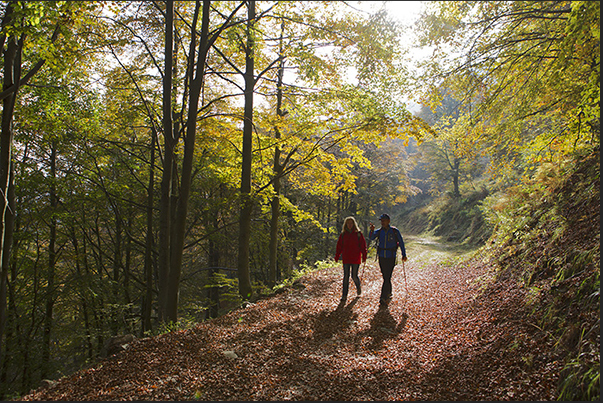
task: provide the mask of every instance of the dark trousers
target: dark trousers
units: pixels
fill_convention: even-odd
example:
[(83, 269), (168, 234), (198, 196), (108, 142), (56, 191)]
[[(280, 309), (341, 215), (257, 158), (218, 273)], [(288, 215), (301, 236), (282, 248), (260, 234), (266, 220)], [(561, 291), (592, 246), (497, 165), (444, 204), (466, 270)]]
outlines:
[(356, 287), (357, 293), (360, 294), (361, 290), (360, 281), (358, 275), (359, 268), (360, 264), (345, 264), (344, 262), (343, 267), (344, 271), (342, 297), (347, 297), (349, 288), (349, 282), (350, 272), (351, 270), (351, 275)]
[(379, 257), (379, 264), (380, 268), (383, 278), (383, 282), (382, 286), (380, 300), (388, 299), (392, 294), (392, 285), (391, 281), (393, 273), (393, 270), (396, 264), (396, 257), (387, 258)]

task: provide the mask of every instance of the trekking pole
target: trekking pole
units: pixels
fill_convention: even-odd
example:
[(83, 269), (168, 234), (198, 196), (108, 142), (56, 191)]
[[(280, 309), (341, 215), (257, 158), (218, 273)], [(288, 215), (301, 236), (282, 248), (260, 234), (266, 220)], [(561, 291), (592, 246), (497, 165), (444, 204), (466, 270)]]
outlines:
[[(360, 283), (362, 287), (362, 281), (364, 272), (367, 262), (365, 259), (363, 266), (362, 265), (362, 270), (360, 276)], [(371, 241), (369, 239), (367, 246), (367, 260), (368, 258), (368, 253), (370, 249), (371, 245)]]
[(408, 299), (409, 293), (407, 285), (407, 283), (405, 269), (405, 262), (406, 261), (402, 260), (402, 266), (404, 278), (406, 294), (406, 295)]
[(360, 283), (362, 286), (362, 282), (365, 266), (366, 268), (366, 260), (365, 260), (363, 265), (361, 274), (360, 275)]
[[(364, 262), (360, 276), (360, 282), (362, 286), (362, 280), (364, 272), (364, 270), (366, 266), (366, 259)], [(369, 243), (367, 247), (367, 258), (368, 256), (368, 251), (370, 248), (370, 240)]]

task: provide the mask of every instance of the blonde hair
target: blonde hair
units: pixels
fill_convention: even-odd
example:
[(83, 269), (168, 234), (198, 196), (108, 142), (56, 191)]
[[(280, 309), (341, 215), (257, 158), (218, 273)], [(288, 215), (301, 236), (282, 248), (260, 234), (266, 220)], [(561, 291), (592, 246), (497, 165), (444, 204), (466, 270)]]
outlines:
[(360, 232), (359, 226), (358, 226), (357, 222), (353, 216), (349, 216), (344, 219), (342, 230), (342, 233), (348, 232), (347, 223), (348, 221), (352, 221), (354, 225), (352, 231), (353, 232)]

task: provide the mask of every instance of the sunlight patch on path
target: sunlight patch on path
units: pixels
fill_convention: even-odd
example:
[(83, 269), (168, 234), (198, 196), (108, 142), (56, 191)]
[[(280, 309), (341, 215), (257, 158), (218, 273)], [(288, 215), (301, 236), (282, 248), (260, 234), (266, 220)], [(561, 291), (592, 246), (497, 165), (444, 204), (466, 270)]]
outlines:
[(404, 237), (406, 250), (409, 261), (406, 263), (412, 263), (413, 267), (420, 269), (425, 268), (437, 263), (447, 264), (450, 265), (467, 258), (479, 249), (476, 247), (468, 247), (464, 245), (454, 244), (444, 242), (435, 237), (419, 236), (407, 236)]

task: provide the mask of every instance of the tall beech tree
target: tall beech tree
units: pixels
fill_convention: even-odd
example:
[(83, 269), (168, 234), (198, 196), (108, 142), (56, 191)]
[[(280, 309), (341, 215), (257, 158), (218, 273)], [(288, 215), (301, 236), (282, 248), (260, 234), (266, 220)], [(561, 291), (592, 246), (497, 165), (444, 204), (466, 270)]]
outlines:
[[(281, 183), (281, 178), (286, 164), (281, 159), (281, 152), (278, 143), (281, 137), (280, 121), (274, 127), (275, 139), (277, 142), (274, 147), (273, 169), (274, 173), (273, 184), (274, 194), (271, 201), (270, 235), (269, 248), (269, 268), (268, 285), (272, 287), (276, 284), (278, 271), (278, 239), (280, 211)], [(283, 108), (283, 80), (285, 71), (286, 61), (284, 57), (284, 19), (281, 23), (281, 32), (278, 45), (278, 52), (279, 60), (276, 83), (276, 119), (281, 120), (285, 117), (287, 113)]]
[[(161, 3), (150, 5), (162, 14), (164, 35), (163, 46), (164, 65), (160, 66), (152, 52), (158, 43), (157, 38), (145, 38), (138, 34), (129, 24), (133, 22), (139, 24), (138, 18), (155, 18), (149, 10), (140, 10), (144, 15), (134, 18), (130, 9), (116, 18), (118, 31), (141, 42), (148, 65), (156, 69), (161, 79), (162, 108), (160, 129), (162, 139), (161, 160), (161, 194), (159, 204), (158, 281), (158, 317), (161, 322), (177, 322), (178, 300), (187, 222), (188, 209), (196, 150), (198, 123), (205, 118), (202, 113), (215, 101), (205, 87), (207, 62), (210, 49), (226, 29), (239, 23), (232, 20), (245, 3), (235, 3), (223, 19), (220, 13), (213, 14), (221, 20), (211, 21), (211, 1), (195, 2), (192, 11), (186, 2), (178, 2), (181, 15), (190, 16), (191, 20), (183, 25), (189, 32), (182, 31), (182, 27), (175, 24), (174, 1), (166, 1), (164, 7), (160, 7)], [(141, 79), (133, 75), (132, 79), (145, 103), (150, 103), (150, 96), (136, 82)], [(155, 121), (157, 117), (154, 108), (148, 108), (149, 121)], [(159, 24), (155, 19), (151, 26), (156, 28)], [(178, 68), (180, 62), (184, 63), (185, 69)], [(188, 47), (183, 46), (183, 40), (188, 40)], [(125, 69), (129, 69), (125, 63), (120, 63)], [(128, 45), (122, 41), (122, 46)]]
[(249, 271), (249, 242), (251, 234), (250, 226), (253, 206), (251, 196), (252, 145), (254, 101), (254, 90), (256, 83), (255, 70), (255, 35), (256, 13), (254, 0), (247, 0), (247, 19), (245, 57), (245, 71), (244, 76), (245, 88), (244, 92), (245, 102), (244, 111), (242, 157), (241, 189), (241, 205), (239, 221), (239, 246), (238, 265), (239, 292), (243, 299), (249, 299), (252, 294), (251, 281)]
[[(169, 266), (165, 266), (167, 259), (160, 261), (160, 271), (162, 278), (168, 278), (165, 305), (160, 304), (160, 311), (164, 310), (165, 314), (160, 316), (165, 321), (177, 321), (178, 309), (178, 300), (184, 243), (194, 155), (195, 151), (195, 141), (199, 116), (199, 104), (205, 80), (206, 64), (208, 54), (213, 45), (225, 29), (232, 25), (232, 19), (242, 5), (237, 6), (214, 30), (210, 31), (210, 0), (205, 0), (201, 14), (201, 30), (198, 34), (196, 27), (200, 9), (200, 2), (196, 2), (196, 6), (191, 26), (190, 45), (187, 63), (187, 82), (191, 84), (184, 92), (186, 99), (181, 103), (186, 110), (186, 119), (183, 124), (184, 138), (184, 144), (182, 164), (178, 189), (179, 193), (175, 211), (173, 232), (164, 221), (159, 231), (170, 231), (162, 236), (163, 242), (159, 245), (160, 249), (166, 248), (169, 253)], [(160, 208), (163, 218), (172, 211), (170, 198), (164, 193), (169, 190), (169, 197), (176, 190), (172, 182), (171, 188), (163, 184), (168, 179), (162, 179), (162, 201)], [(169, 117), (174, 111), (166, 111), (166, 101), (164, 101), (163, 120), (165, 129), (167, 122), (173, 121)], [(171, 47), (167, 42), (171, 35), (166, 34), (166, 61), (172, 57)], [(172, 175), (167, 172), (173, 168), (172, 164), (168, 165), (164, 160), (163, 175)], [(172, 24), (166, 12), (166, 32), (172, 29)], [(164, 80), (170, 80), (167, 76), (172, 74), (172, 70), (167, 70), (167, 62), (164, 72)], [(164, 97), (169, 97), (165, 94), (167, 90), (171, 95), (172, 87), (164, 85)], [(173, 144), (167, 151), (174, 152)], [(172, 2), (167, 2), (169, 8)], [(169, 244), (165, 239), (170, 239)]]

